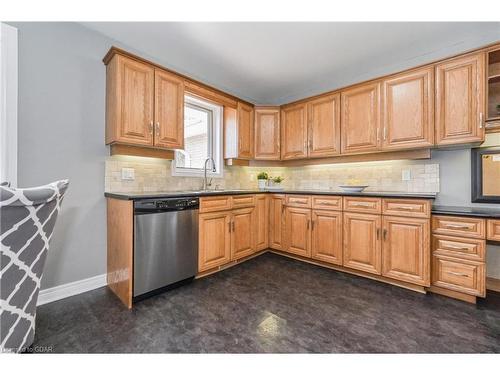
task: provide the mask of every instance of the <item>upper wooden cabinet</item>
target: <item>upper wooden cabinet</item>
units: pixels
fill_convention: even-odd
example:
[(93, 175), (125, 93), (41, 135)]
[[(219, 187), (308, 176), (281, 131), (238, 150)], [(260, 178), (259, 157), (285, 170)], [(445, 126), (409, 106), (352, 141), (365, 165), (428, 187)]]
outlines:
[(224, 122), (225, 152), (224, 157), (227, 159), (233, 158), (238, 159), (253, 159), (254, 155), (254, 108), (251, 106), (238, 101), (236, 109), (228, 107), (224, 107)]
[(117, 142), (136, 145), (153, 146), (154, 99), (154, 68), (148, 65), (122, 56), (117, 54), (109, 63), (106, 68), (106, 144)]
[(380, 98), (381, 84), (378, 82), (360, 85), (350, 89), (341, 92), (341, 132), (342, 136), (341, 149), (342, 153), (361, 153), (377, 151), (380, 149), (380, 119), (381, 105)]
[(445, 61), (436, 66), (436, 145), (446, 145), (479, 142), (484, 141), (485, 82), (486, 78), (484, 53), (476, 53)]
[(158, 147), (180, 149), (184, 148), (184, 81), (175, 75), (158, 69), (155, 69), (155, 128), (154, 145)]
[(305, 103), (294, 105), (282, 109), (281, 114), (281, 160), (307, 158), (307, 112)]
[(307, 106), (308, 116), (308, 157), (326, 157), (336, 155), (340, 153), (340, 94), (336, 94), (324, 97), (308, 102)]
[(255, 127), (254, 131), (255, 137), (255, 159), (260, 160), (280, 160), (280, 112), (279, 107), (263, 107), (259, 108), (255, 108)]
[(383, 81), (382, 100), (383, 104), (382, 121), (383, 142), (382, 146), (383, 150), (428, 147), (434, 145), (434, 93), (433, 66), (393, 76)]
[(153, 146), (159, 148), (182, 148), (184, 139), (183, 131), (184, 81), (180, 77), (131, 58), (116, 54), (109, 62), (107, 66), (106, 111), (106, 144), (119, 143), (140, 146)]

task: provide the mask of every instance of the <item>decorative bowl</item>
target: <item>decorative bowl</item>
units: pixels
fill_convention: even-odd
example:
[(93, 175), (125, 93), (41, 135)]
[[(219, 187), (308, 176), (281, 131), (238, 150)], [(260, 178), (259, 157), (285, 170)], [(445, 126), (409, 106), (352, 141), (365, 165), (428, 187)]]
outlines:
[(367, 189), (368, 185), (344, 185), (342, 186), (338, 186), (345, 192), (362, 192), (366, 187)]

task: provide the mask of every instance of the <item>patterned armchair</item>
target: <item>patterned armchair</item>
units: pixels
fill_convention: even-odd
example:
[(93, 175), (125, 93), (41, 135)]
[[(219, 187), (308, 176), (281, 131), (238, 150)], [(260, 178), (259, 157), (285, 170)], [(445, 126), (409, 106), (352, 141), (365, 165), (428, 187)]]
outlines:
[(62, 200), (68, 186), (68, 180), (62, 180), (44, 186), (26, 189), (11, 188), (4, 184), (0, 185), (0, 352), (17, 352), (25, 350), (34, 342), (36, 308), (40, 287), (40, 283), (50, 241)]

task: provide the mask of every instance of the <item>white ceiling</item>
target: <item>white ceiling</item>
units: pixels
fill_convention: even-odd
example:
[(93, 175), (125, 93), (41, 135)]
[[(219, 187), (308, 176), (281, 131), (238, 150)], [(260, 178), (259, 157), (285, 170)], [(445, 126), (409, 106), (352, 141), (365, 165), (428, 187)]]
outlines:
[(407, 68), (500, 39), (500, 23), (337, 23), (213, 23), (87, 22), (82, 25), (99, 32), (167, 67), (257, 104), (281, 104), (384, 74)]

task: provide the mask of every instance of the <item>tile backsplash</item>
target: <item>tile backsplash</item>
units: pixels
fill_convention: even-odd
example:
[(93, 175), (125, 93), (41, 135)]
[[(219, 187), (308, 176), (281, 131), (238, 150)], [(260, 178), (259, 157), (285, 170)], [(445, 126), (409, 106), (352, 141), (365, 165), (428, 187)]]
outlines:
[[(366, 191), (430, 192), (429, 193), (439, 192), (439, 164), (419, 161), (382, 161), (376, 162), (322, 165), (298, 167), (224, 167), (224, 177), (213, 179), (213, 186), (217, 185), (221, 188), (252, 189), (257, 187), (256, 177), (259, 172), (266, 171), (272, 176), (284, 176), (283, 186), (288, 189), (324, 189), (339, 190), (338, 186), (345, 184), (356, 184), (369, 185)], [(203, 179), (196, 177), (173, 177), (171, 171), (171, 161), (159, 159), (124, 156), (110, 156), (105, 163), (105, 190), (111, 192), (138, 192), (184, 190), (200, 189)], [(135, 173), (134, 180), (122, 180), (121, 168), (133, 168)], [(409, 171), (409, 180), (402, 181), (402, 174), (404, 170)]]

